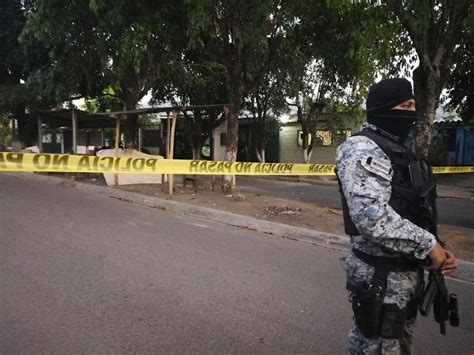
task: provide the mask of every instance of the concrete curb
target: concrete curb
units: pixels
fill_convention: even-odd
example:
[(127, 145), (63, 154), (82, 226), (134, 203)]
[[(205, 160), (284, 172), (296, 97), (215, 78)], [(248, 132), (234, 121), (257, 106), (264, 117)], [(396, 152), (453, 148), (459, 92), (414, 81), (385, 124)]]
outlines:
[[(298, 183), (304, 183), (312, 185), (329, 186), (337, 186), (338, 184), (336, 179), (330, 176), (328, 177), (324, 177), (319, 179), (300, 176), (252, 176), (253, 179), (262, 179)], [(446, 199), (450, 199), (470, 201), (474, 201), (474, 197), (468, 196), (458, 191), (454, 192), (448, 190), (453, 188), (452, 186), (444, 184), (439, 184), (437, 190), (438, 198)]]
[[(40, 181), (52, 182), (60, 185), (72, 187), (84, 193), (96, 194), (120, 200), (175, 213), (182, 214), (230, 225), (257, 231), (275, 236), (324, 247), (339, 251), (348, 252), (350, 248), (350, 242), (348, 237), (282, 224), (266, 221), (229, 212), (172, 201), (157, 197), (144, 195), (133, 192), (116, 189), (112, 187), (93, 185), (85, 183), (68, 180), (58, 177), (40, 175), (36, 174), (26, 175), (22, 173), (4, 173), (16, 177), (24, 177)], [(462, 260), (458, 260), (458, 268), (455, 278), (467, 281), (474, 282), (474, 263)]]

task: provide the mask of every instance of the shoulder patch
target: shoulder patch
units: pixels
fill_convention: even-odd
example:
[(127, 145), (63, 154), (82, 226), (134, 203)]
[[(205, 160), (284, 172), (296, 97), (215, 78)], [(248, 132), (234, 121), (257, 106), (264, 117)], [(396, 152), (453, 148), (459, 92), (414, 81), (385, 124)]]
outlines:
[(368, 171), (388, 181), (392, 181), (393, 174), (393, 170), (390, 162), (383, 159), (377, 158), (372, 157), (371, 155), (366, 158), (362, 159), (361, 163), (364, 168)]

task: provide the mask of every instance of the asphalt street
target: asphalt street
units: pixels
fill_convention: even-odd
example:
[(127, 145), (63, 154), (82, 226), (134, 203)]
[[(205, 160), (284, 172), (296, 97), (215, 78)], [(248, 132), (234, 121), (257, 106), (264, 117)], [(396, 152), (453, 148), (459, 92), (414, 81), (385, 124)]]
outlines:
[[(351, 322), (351, 313), (339, 260), (344, 253), (204, 220), (182, 216), (110, 198), (84, 193), (63, 184), (55, 184), (12, 177), (0, 174), (0, 274), (2, 289), (0, 296), (0, 350), (4, 354), (33, 353), (296, 353), (343, 354), (345, 337)], [(417, 354), (443, 353), (473, 354), (474, 345), (474, 285), (448, 279), (448, 288), (460, 296), (461, 328), (448, 328), (448, 336), (439, 336), (437, 325), (430, 319), (420, 319), (416, 336)]]
[[(296, 200), (309, 203), (313, 203), (335, 208), (342, 208), (339, 194), (337, 184), (329, 185), (316, 185), (300, 182), (288, 182), (276, 180), (260, 179), (239, 176), (237, 179), (237, 188), (242, 192), (258, 194)], [(457, 200), (438, 198), (437, 203), (439, 219), (439, 223), (453, 225), (468, 228), (474, 228), (474, 218), (472, 218), (472, 212), (474, 205), (473, 201), (463, 200)]]

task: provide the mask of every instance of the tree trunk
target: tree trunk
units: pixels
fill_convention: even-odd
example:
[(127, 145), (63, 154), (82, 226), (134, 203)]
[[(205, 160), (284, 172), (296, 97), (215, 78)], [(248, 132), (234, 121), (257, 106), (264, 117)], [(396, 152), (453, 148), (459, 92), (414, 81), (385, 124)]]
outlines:
[(438, 73), (437, 73), (429, 68), (422, 68), (421, 64), (414, 72), (414, 84), (417, 107), (418, 116), (416, 128), (416, 136), (414, 142), (414, 152), (421, 158), (428, 159), (429, 151), (429, 147), (433, 124), (435, 117), (440, 94), (440, 79)]
[(203, 145), (200, 139), (199, 141), (195, 141), (195, 143), (193, 146), (192, 150), (193, 156), (193, 160), (200, 160), (202, 159), (202, 155), (201, 154)]
[[(134, 114), (128, 114), (126, 119), (124, 133), (124, 149), (133, 149), (137, 148), (138, 144), (137, 138), (138, 124), (138, 115)], [(125, 106), (126, 110), (132, 110), (136, 109), (137, 102), (139, 101), (131, 99), (133, 100), (128, 100)]]
[[(237, 157), (239, 119), (242, 102), (243, 91), (242, 82), (242, 68), (240, 48), (239, 49), (237, 44), (234, 48), (233, 59), (231, 60), (232, 64), (228, 69), (228, 72), (230, 69), (230, 104), (227, 116), (227, 131), (226, 133), (227, 137), (225, 159), (227, 161), (235, 162)], [(223, 183), (223, 192), (233, 192), (235, 189), (235, 176), (231, 175), (225, 175)]]
[(260, 147), (260, 149), (257, 149), (257, 158), (260, 163), (265, 163), (265, 149), (264, 147)]
[[(428, 159), (431, 131), (440, 94), (445, 85), (451, 69), (454, 49), (462, 33), (463, 22), (471, 13), (470, 8), (472, 0), (459, 0), (435, 2), (422, 1), (416, 13), (409, 12), (407, 2), (402, 0), (385, 0), (389, 5), (408, 33), (417, 52), (420, 63), (414, 72), (414, 86), (417, 103), (418, 120), (417, 125), (417, 134), (414, 144), (414, 151), (422, 158)], [(433, 8), (438, 5), (438, 9)]]
[[(242, 96), (238, 87), (236, 91), (235, 88), (231, 95), (229, 112), (227, 116), (227, 130), (226, 135), (227, 135), (225, 156), (225, 160), (228, 161), (235, 162), (237, 157), (238, 137), (238, 128), (239, 116), (241, 101)], [(235, 176), (231, 175), (224, 175), (223, 190), (225, 192), (233, 192), (235, 189)]]
[[(203, 141), (203, 120), (201, 111), (197, 110), (193, 110), (192, 127), (192, 140), (193, 148), (192, 146), (193, 158), (195, 160), (201, 160), (202, 156), (201, 151), (202, 153)], [(184, 115), (187, 122), (189, 122), (189, 118), (186, 112)]]
[(308, 164), (310, 161), (312, 153), (312, 151), (309, 151), (308, 147), (304, 149), (303, 150), (303, 162), (304, 164)]
[(305, 120), (301, 120), (302, 134), (302, 159), (304, 164), (307, 164), (309, 160), (310, 155), (309, 152), (309, 143), (308, 141), (309, 135), (307, 123)]

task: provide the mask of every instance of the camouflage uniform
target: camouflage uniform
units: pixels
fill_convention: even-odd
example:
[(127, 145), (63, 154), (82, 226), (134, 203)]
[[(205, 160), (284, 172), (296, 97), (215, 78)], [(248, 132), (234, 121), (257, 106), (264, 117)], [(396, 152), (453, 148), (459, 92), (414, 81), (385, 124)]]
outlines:
[[(410, 256), (420, 260), (424, 259), (434, 247), (436, 242), (434, 235), (403, 218), (388, 204), (391, 196), (391, 179), (393, 175), (389, 158), (376, 143), (364, 136), (352, 136), (338, 148), (336, 156), (336, 166), (343, 193), (346, 198), (351, 218), (361, 235), (351, 235), (352, 247), (370, 255), (387, 257)], [(355, 354), (404, 354), (412, 352), (412, 337), (415, 320), (411, 319), (405, 326), (404, 336), (400, 339), (372, 338), (366, 338), (360, 332), (357, 326), (353, 325), (348, 338), (349, 352)], [(401, 308), (405, 308), (409, 300), (413, 298), (416, 290), (423, 278), (422, 272), (410, 271), (406, 272), (390, 272), (387, 281), (387, 288), (383, 300), (383, 304), (396, 304)], [(370, 282), (375, 268), (365, 263), (352, 254), (342, 261), (342, 265), (347, 274), (348, 281)], [(377, 129), (373, 125), (365, 123), (361, 129)], [(369, 157), (378, 164), (369, 166), (365, 163)], [(386, 132), (387, 139), (395, 138)], [(349, 299), (351, 300), (354, 294), (350, 293)]]

